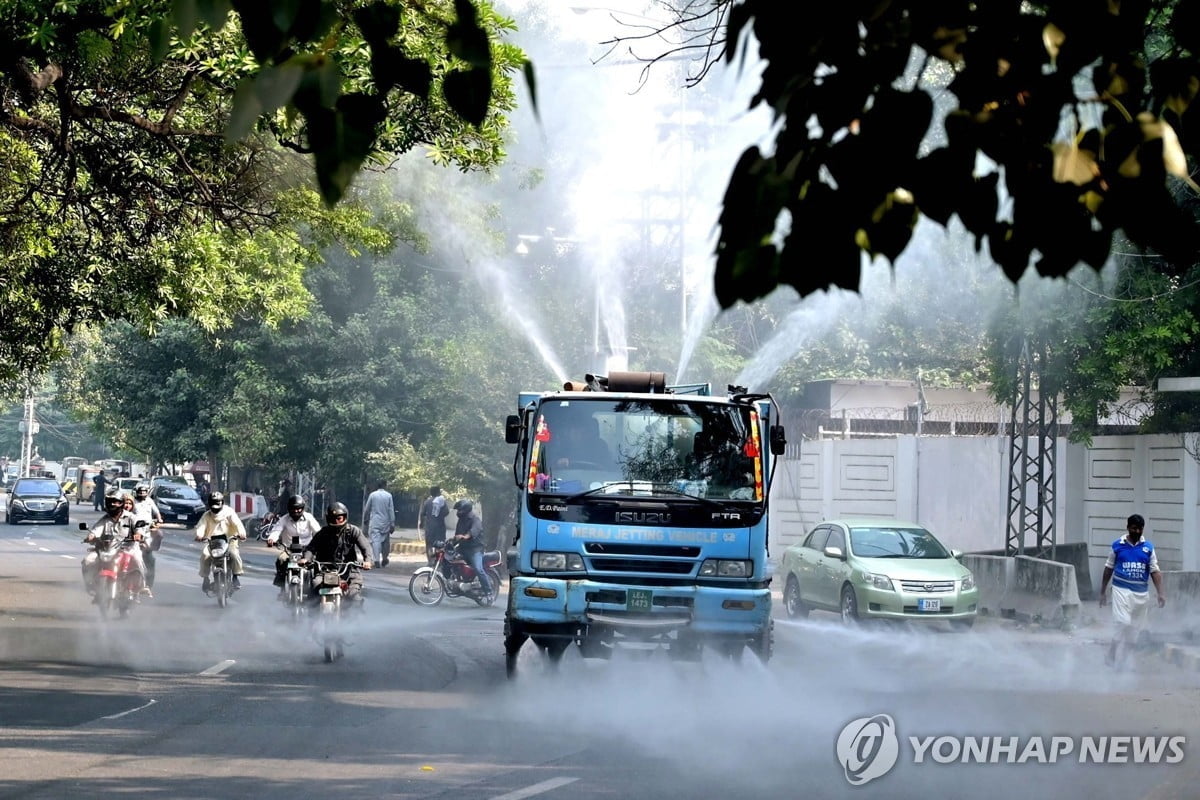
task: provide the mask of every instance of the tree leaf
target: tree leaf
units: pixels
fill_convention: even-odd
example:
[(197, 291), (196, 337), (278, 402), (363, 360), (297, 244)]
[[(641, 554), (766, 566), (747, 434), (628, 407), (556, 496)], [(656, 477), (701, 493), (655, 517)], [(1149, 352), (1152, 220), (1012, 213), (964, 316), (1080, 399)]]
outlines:
[(225, 132), (225, 138), (228, 143), (239, 141), (245, 137), (262, 114), (263, 110), (257, 95), (255, 78), (248, 77), (240, 81), (234, 95), (230, 116)]
[(458, 19), (448, 27), (446, 39), (447, 47), (450, 53), (474, 67), (490, 69), (491, 61), (490, 43), (486, 32), (479, 23), (477, 12), (473, 3), (468, 0), (456, 0), (455, 4)]
[(529, 59), (525, 59), (522, 65), (523, 72), (527, 87), (529, 91), (531, 100), (532, 108), (536, 119), (540, 122), (540, 114), (538, 109), (536, 76), (533, 62)]
[(465, 70), (455, 70), (445, 76), (443, 83), (443, 94), (450, 107), (466, 121), (478, 127), (486, 118), (491, 95), (492, 77), (490, 68), (473, 68)]
[(151, 57), (154, 63), (160, 63), (166, 55), (170, 43), (171, 31), (165, 19), (157, 18), (151, 24), (148, 31), (148, 36), (151, 47)]
[(181, 39), (186, 41), (191, 37), (197, 25), (198, 15), (197, 0), (173, 0), (172, 7), (172, 15)]
[(196, 4), (198, 17), (213, 30), (221, 30), (224, 26), (228, 16), (232, 9), (232, 0), (197, 0)]
[(269, 113), (289, 103), (307, 70), (299, 62), (296, 56), (280, 65), (263, 67), (255, 78), (255, 92), (261, 108), (260, 113)]

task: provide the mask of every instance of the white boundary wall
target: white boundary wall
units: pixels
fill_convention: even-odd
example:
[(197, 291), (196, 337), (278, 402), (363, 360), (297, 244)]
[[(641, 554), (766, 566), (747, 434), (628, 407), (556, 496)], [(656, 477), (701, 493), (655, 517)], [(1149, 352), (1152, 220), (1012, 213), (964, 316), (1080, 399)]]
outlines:
[[(772, 484), (771, 555), (778, 560), (784, 548), (799, 541), (820, 520), (851, 516), (892, 517), (919, 522), (931, 529), (949, 547), (967, 551), (1003, 549), (1006, 543), (1009, 445), (1007, 437), (904, 437), (792, 442), (779, 464)], [(1056, 521), (1058, 543), (1088, 542), (1093, 586), (1099, 587), (1103, 564), (1113, 540), (1123, 534), (1127, 515), (1137, 512), (1147, 518), (1147, 537), (1155, 543), (1164, 570), (1200, 570), (1200, 466), (1185, 450), (1179, 435), (1095, 437), (1090, 448), (1057, 441)]]

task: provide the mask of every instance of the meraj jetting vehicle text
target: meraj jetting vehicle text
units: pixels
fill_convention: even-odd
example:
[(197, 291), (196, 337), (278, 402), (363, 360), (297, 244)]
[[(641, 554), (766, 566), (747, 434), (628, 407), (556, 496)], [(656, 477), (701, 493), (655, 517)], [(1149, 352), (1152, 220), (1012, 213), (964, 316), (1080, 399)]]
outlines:
[(777, 458), (786, 445), (783, 427), (770, 421), (777, 405), (770, 396), (731, 386), (725, 397), (712, 396), (709, 385), (667, 386), (663, 372), (615, 372), (565, 384), (562, 391), (520, 394), (518, 414), (507, 418), (506, 440), (517, 445), (513, 471), (520, 495), (517, 538), (508, 558), (511, 581), (505, 623), (506, 663), (510, 677), (516, 673), (520, 648), (530, 640), (554, 662), (574, 643), (584, 657), (610, 657), (615, 646), (664, 647), (674, 657), (694, 659), (705, 646), (737, 658), (748, 648), (764, 661), (772, 655), (773, 635), (767, 556), (770, 472), (766, 449)]

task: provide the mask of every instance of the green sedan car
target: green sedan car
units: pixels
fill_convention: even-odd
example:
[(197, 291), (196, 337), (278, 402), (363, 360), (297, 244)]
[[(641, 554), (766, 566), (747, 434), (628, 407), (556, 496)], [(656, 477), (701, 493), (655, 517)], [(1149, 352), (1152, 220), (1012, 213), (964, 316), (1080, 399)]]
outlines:
[(976, 617), (979, 595), (971, 572), (927, 530), (913, 523), (880, 519), (847, 519), (826, 521), (815, 526), (802, 543), (786, 548), (781, 565), (786, 610), (790, 617), (805, 617), (812, 608), (838, 612), (848, 625), (862, 619), (925, 620), (934, 619), (949, 620), (955, 627), (970, 628)]

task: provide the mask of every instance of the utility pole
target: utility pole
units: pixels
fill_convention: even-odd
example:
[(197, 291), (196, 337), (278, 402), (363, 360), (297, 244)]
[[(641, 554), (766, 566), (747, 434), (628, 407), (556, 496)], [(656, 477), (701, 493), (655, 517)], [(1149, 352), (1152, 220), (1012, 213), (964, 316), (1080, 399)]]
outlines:
[(22, 477), (29, 477), (33, 450), (33, 436), (38, 428), (35, 416), (34, 400), (32, 387), (28, 387), (26, 394), (24, 418), (21, 423), (22, 439), (21, 460), (20, 465)]
[[(1007, 518), (1006, 554), (1053, 558), (1056, 553), (1056, 446), (1058, 434), (1058, 413), (1056, 392), (1047, 387), (1044, 372), (1048, 355), (1044, 349), (1032, 354), (1026, 339), (1018, 360), (1017, 377), (1013, 400), (1009, 447), (1009, 484)], [(1037, 399), (1033, 400), (1033, 377), (1037, 375)], [(1033, 534), (1033, 548), (1027, 548), (1027, 534)]]

